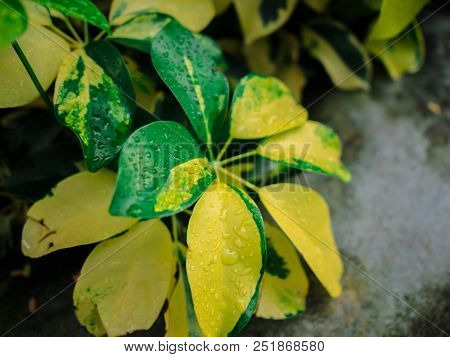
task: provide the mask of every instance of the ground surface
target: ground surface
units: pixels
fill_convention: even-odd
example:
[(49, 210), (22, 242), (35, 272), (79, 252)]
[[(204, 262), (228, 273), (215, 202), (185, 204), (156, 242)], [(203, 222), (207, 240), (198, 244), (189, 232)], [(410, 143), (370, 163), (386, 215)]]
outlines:
[[(377, 78), (371, 93), (343, 93), (336, 90), (311, 108), (311, 118), (328, 123), (340, 133), (344, 142), (344, 161), (353, 172), (353, 181), (347, 186), (336, 180), (312, 175), (307, 176), (309, 183), (325, 197), (330, 204), (336, 240), (345, 258), (344, 290), (340, 299), (330, 300), (317, 282), (313, 282), (307, 312), (301, 316), (282, 322), (253, 320), (244, 331), (245, 335), (267, 336), (380, 335), (438, 335), (450, 330), (449, 302), (450, 252), (450, 151), (449, 143), (450, 107), (448, 96), (450, 85), (450, 23), (447, 16), (436, 15), (425, 26), (429, 54), (427, 64), (419, 74), (407, 77), (394, 84), (386, 78)], [(72, 281), (72, 275), (78, 271), (89, 248), (79, 248), (49, 256), (33, 263), (31, 278), (9, 278), (8, 271), (23, 264), (12, 258), (3, 263), (0, 278), (0, 333), (5, 332), (27, 314), (30, 297), (35, 297), (38, 307)], [(72, 314), (71, 286), (35, 314), (8, 333), (17, 336), (83, 336), (87, 334)], [(425, 104), (430, 101), (440, 103), (443, 112), (437, 115), (430, 112)], [(161, 324), (153, 330), (161, 332)]]

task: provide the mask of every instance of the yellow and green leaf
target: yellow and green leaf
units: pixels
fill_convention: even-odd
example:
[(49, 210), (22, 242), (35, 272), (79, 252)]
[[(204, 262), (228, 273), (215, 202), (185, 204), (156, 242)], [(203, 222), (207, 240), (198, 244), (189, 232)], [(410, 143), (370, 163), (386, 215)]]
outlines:
[[(40, 25), (30, 26), (25, 32), (17, 41), (32, 67), (44, 90), (48, 89), (56, 77), (60, 66), (64, 58), (70, 50), (69, 44), (59, 36)], [(22, 63), (12, 47), (13, 46), (9, 46), (0, 50), (0, 67), (1, 71), (0, 92), (0, 108), (17, 107), (31, 103), (39, 97), (39, 93)]]
[(298, 104), (289, 89), (279, 80), (274, 77), (251, 74), (241, 79), (234, 93), (233, 98), (230, 117), (231, 123), (230, 135), (235, 138), (242, 139), (255, 139), (273, 135), (304, 124), (307, 120), (308, 114), (305, 108)]
[(186, 248), (180, 244), (176, 247), (176, 253), (179, 264), (179, 275), (178, 280), (169, 300), (168, 308), (164, 315), (166, 326), (166, 337), (198, 337), (203, 335), (196, 319), (189, 283), (185, 266), (186, 254)]
[(174, 94), (190, 121), (200, 139), (205, 142), (212, 142), (212, 134), (222, 123), (227, 113), (229, 93), (228, 82), (223, 73), (218, 70), (216, 60), (209, 46), (205, 46), (188, 30), (174, 20), (161, 30), (152, 43), (151, 56), (154, 67), (161, 78)]
[(415, 73), (419, 71), (423, 64), (425, 59), (425, 47), (423, 34), (418, 24), (414, 23), (407, 27), (405, 31), (395, 38), (386, 40), (367, 40), (366, 45), (368, 51), (382, 61), (392, 79), (396, 80), (406, 73)]
[(190, 30), (198, 32), (202, 30), (208, 25), (215, 15), (215, 8), (213, 0), (127, 0), (113, 0), (111, 7), (109, 18), (112, 25), (120, 25), (138, 14), (153, 12), (157, 12), (168, 15), (173, 17)]
[(207, 336), (224, 336), (237, 334), (248, 322), (255, 309), (259, 290), (260, 281), (265, 267), (266, 255), (265, 238), (262, 218), (258, 208), (249, 196), (235, 187), (221, 183), (216, 183), (207, 190), (196, 205), (189, 223), (187, 237), (188, 249), (186, 266), (197, 319), (203, 333)]
[(339, 88), (345, 90), (363, 89), (367, 90), (370, 86), (371, 70), (371, 65), (366, 51), (355, 36), (342, 24), (336, 21), (324, 20), (317, 20), (312, 22), (307, 26), (303, 28), (302, 35), (304, 46), (311, 56), (320, 61), (334, 84)]
[(88, 0), (79, 0), (75, 1), (71, 0), (33, 0), (47, 7), (58, 11), (64, 15), (73, 17), (87, 22), (109, 33), (110, 33), (109, 25), (107, 20), (103, 14), (95, 4)]
[(302, 170), (331, 175), (335, 176), (346, 182), (351, 181), (351, 175), (349, 171), (340, 161), (342, 151), (340, 139), (332, 129), (318, 122), (312, 121), (307, 121), (304, 125), (268, 138), (261, 142), (256, 150), (258, 154), (271, 160), (279, 162)]
[(106, 334), (110, 336), (118, 336), (127, 334), (137, 330), (144, 330), (150, 328), (156, 320), (167, 297), (172, 271), (172, 243), (169, 231), (161, 220), (148, 220), (136, 224), (126, 233), (101, 243), (95, 247), (88, 257), (83, 266), (75, 287), (73, 298), (77, 317), (81, 324), (93, 335), (100, 336)]
[(2, 49), (14, 41), (21, 35), (24, 33), (27, 27), (27, 15), (24, 6), (20, 1), (16, 0), (2, 0), (0, 3), (0, 31), (1, 35), (0, 40), (0, 50)]
[(428, 2), (430, 0), (404, 0), (400, 1), (396, 0), (383, 0), (381, 6), (380, 14), (374, 25), (372, 27), (367, 40), (379, 40), (383, 39), (386, 40), (397, 36), (409, 25), (413, 22), (417, 15)]
[(306, 306), (306, 297), (308, 292), (309, 284), (306, 274), (300, 262), (297, 252), (292, 244), (283, 232), (278, 228), (269, 223), (265, 222), (265, 228), (267, 247), (267, 264), (261, 285), (261, 289), (256, 316), (268, 319), (283, 319), (292, 317), (304, 311)]
[(129, 216), (143, 218), (152, 218), (168, 216), (181, 211), (193, 204), (214, 180), (216, 176), (213, 168), (205, 158), (196, 142), (184, 126), (178, 123), (170, 121), (158, 121), (140, 128), (131, 135), (122, 149), (119, 164), (119, 173), (115, 193), (111, 204), (110, 211), (113, 215)]
[(96, 171), (108, 164), (120, 150), (131, 131), (132, 123), (135, 107), (135, 98), (132, 84), (125, 64), (118, 50), (106, 40), (92, 43), (84, 49), (77, 50), (66, 56), (59, 71), (55, 87), (55, 112), (61, 122), (75, 132), (81, 142), (87, 166), (90, 171)]
[(324, 199), (316, 192), (310, 188), (291, 183), (281, 183), (260, 188), (259, 195), (262, 202), (269, 212), (303, 257), (319, 280), (332, 297), (338, 297), (342, 290), (340, 282), (343, 270), (343, 266), (338, 249), (335, 242), (332, 230), (329, 209)]
[(113, 217), (107, 212), (113, 193), (116, 176), (113, 172), (104, 169), (96, 173), (83, 172), (70, 176), (59, 183), (48, 196), (32, 205), (27, 214), (27, 220), (24, 226), (22, 236), (22, 250), (24, 255), (35, 258), (62, 249), (80, 245), (89, 244), (104, 240), (127, 230), (137, 222), (135, 218)]
[(259, 38), (266, 36), (275, 31), (283, 25), (287, 21), (297, 5), (297, 0), (270, 1), (266, 0), (233, 0), (239, 19), (244, 36), (245, 43), (249, 44)]

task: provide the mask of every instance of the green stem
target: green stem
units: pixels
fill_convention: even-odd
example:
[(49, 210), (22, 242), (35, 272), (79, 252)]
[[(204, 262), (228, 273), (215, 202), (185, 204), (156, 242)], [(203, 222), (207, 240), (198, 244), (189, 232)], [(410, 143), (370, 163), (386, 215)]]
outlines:
[(253, 190), (253, 191), (257, 192), (261, 189), (259, 187), (253, 184), (239, 176), (234, 174), (231, 172), (222, 167), (218, 167), (218, 169), (224, 173), (226, 175), (227, 175)]
[(222, 161), (219, 163), (222, 165), (224, 165), (234, 161), (238, 160), (251, 156), (256, 155), (256, 150), (253, 150), (246, 153), (238, 155)]
[(175, 242), (178, 242), (178, 224), (177, 219), (175, 215), (173, 215), (172, 217), (171, 215), (172, 230), (172, 234)]
[(94, 41), (98, 41), (107, 33), (103, 30), (95, 36), (93, 40)]
[(216, 159), (218, 161), (220, 161), (223, 156), (231, 143), (233, 139), (234, 138), (230, 137), (228, 139), (219, 153)]
[(52, 113), (54, 113), (53, 104), (49, 97), (43, 88), (32, 68), (24, 53), (21, 48), (17, 42), (18, 41), (14, 41), (12, 44), (13, 47), (20, 60), (24, 66), (40, 95)]
[(85, 20), (84, 23), (84, 43), (87, 45), (89, 42), (89, 31), (88, 24)]
[(77, 41), (82, 43), (83, 41), (68, 19), (65, 17), (64, 16), (63, 20), (69, 30), (75, 38)]
[(64, 32), (60, 30), (60, 29), (53, 25), (49, 26), (49, 27), (52, 31), (56, 33), (60, 36), (62, 37), (69, 42), (70, 42), (71, 45), (76, 45), (78, 44), (76, 40), (68, 35)]

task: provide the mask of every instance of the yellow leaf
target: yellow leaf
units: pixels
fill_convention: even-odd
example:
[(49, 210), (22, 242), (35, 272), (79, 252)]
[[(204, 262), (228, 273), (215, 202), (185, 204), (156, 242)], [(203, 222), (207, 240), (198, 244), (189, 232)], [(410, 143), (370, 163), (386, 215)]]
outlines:
[(282, 67), (277, 71), (276, 76), (285, 83), (292, 93), (294, 97), (297, 102), (301, 102), (302, 98), (302, 93), (307, 81), (307, 78), (301, 67), (296, 63), (288, 65)]
[(151, 220), (138, 223), (126, 233), (120, 236), (101, 243), (89, 255), (83, 266), (74, 291), (74, 303), (77, 317), (90, 333), (97, 335), (119, 336), (136, 331), (150, 328), (156, 320), (167, 296), (172, 270), (172, 243), (169, 231), (161, 220)]
[(49, 11), (47, 8), (33, 1), (27, 0), (22, 1), (26, 11), (26, 12), (30, 26), (35, 26), (39, 25), (46, 26), (50, 26), (52, 23)]
[(215, 6), (216, 12), (216, 14), (220, 14), (227, 10), (232, 1), (233, 0), (213, 0)]
[(110, 21), (112, 25), (120, 25), (133, 17), (139, 13), (148, 12), (158, 12), (172, 16), (190, 30), (198, 32), (204, 29), (214, 17), (215, 13), (215, 8), (213, 0), (128, 0), (113, 0), (110, 12)]
[(197, 319), (203, 333), (207, 336), (225, 336), (239, 332), (246, 324), (250, 318), (255, 308), (259, 285), (265, 262), (265, 239), (261, 216), (257, 207), (251, 199), (237, 188), (220, 183), (216, 183), (205, 192), (196, 205), (189, 223), (187, 236), (188, 250), (186, 265)]
[(323, 198), (315, 191), (307, 187), (291, 183), (281, 183), (260, 188), (259, 195), (264, 205), (280, 227), (290, 239), (320, 281), (332, 297), (338, 297), (341, 293), (340, 279), (343, 271), (343, 267), (339, 252), (333, 236), (328, 206)]
[(307, 120), (308, 114), (305, 108), (298, 104), (290, 91), (285, 84), (275, 78), (251, 74), (241, 79), (234, 93), (231, 110), (231, 122), (230, 135), (235, 138), (242, 139), (255, 139), (273, 135), (304, 124)]
[[(29, 26), (24, 34), (19, 38), (18, 42), (31, 65), (44, 90), (47, 90), (55, 79), (63, 59), (70, 51), (68, 43), (63, 39), (43, 26), (37, 25), (35, 26)], [(30, 103), (38, 98), (39, 94), (22, 63), (12, 47), (8, 46), (0, 51), (0, 73), (2, 73), (0, 84), (0, 108), (17, 107)]]
[(262, 156), (275, 161), (295, 167), (301, 170), (327, 174), (335, 176), (346, 182), (351, 181), (351, 175), (349, 171), (340, 161), (342, 151), (340, 139), (332, 129), (318, 122), (312, 121), (307, 121), (304, 125), (268, 138), (261, 142), (257, 149), (257, 153)]
[(138, 221), (134, 218), (110, 216), (108, 209), (113, 194), (116, 175), (112, 172), (104, 169), (94, 174), (86, 172), (78, 173), (63, 180), (56, 186), (50, 195), (35, 203), (27, 213), (28, 219), (24, 226), (22, 236), (22, 251), (27, 256), (36, 258), (60, 249), (97, 242), (108, 238), (125, 231)]
[(239, 19), (243, 33), (244, 33), (245, 43), (248, 44), (259, 38), (266, 36), (278, 29), (287, 21), (294, 10), (298, 0), (275, 1), (253, 0), (233, 0)]
[[(246, 162), (242, 162), (237, 164), (227, 166), (226, 169), (235, 175), (240, 176), (244, 173), (249, 171), (253, 169), (254, 165), (253, 163)], [(245, 190), (245, 186), (238, 180), (229, 175), (228, 175), (221, 170), (219, 170), (219, 177), (221, 182), (233, 185), (233, 186), (237, 187), (242, 190)]]
[(267, 263), (266, 268), (261, 285), (261, 291), (256, 316), (268, 319), (283, 319), (295, 316), (305, 310), (307, 293), (309, 285), (307, 277), (300, 262), (298, 255), (293, 245), (282, 231), (278, 228), (266, 222), (265, 225), (265, 230), (267, 242)]

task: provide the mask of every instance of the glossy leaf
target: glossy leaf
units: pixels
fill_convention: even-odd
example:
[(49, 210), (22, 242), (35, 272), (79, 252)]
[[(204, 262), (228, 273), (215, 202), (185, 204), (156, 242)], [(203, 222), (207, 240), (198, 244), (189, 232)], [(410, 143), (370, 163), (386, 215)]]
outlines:
[(101, 243), (91, 252), (83, 266), (75, 287), (73, 299), (77, 317), (81, 324), (92, 334), (98, 336), (104, 335), (113, 336), (123, 335), (138, 330), (144, 330), (150, 328), (156, 320), (162, 308), (167, 295), (172, 271), (172, 243), (169, 231), (160, 220), (150, 220), (138, 223), (127, 232), (120, 236)]
[(140, 128), (132, 134), (123, 148), (120, 158), (118, 179), (115, 193), (110, 208), (110, 212), (115, 215), (125, 215), (142, 218), (151, 218), (168, 216), (183, 210), (192, 205), (214, 180), (215, 176), (214, 170), (203, 155), (198, 145), (186, 129), (179, 123), (167, 121), (158, 121)]
[(131, 18), (139, 14), (151, 12), (157, 12), (168, 15), (173, 17), (190, 30), (198, 32), (204, 29), (214, 17), (215, 11), (213, 0), (128, 0), (113, 0), (110, 12), (110, 21), (112, 25), (118, 25), (122, 24)]
[(235, 138), (242, 139), (254, 139), (268, 136), (285, 131), (303, 124), (307, 120), (308, 114), (305, 108), (298, 104), (290, 91), (281, 81), (275, 78), (251, 74), (241, 79), (234, 93), (231, 110), (231, 124), (230, 135)]
[(246, 324), (255, 310), (261, 276), (264, 270), (266, 255), (265, 239), (262, 218), (258, 208), (250, 198), (237, 188), (221, 183), (216, 183), (208, 189), (195, 206), (189, 223), (187, 236), (188, 250), (186, 266), (196, 314), (199, 325), (206, 336), (224, 336), (237, 334)]
[(269, 1), (267, 0), (233, 0), (235, 8), (236, 8), (246, 44), (250, 44), (257, 39), (268, 35), (278, 29), (288, 20), (294, 9), (298, 0)]
[(226, 116), (229, 93), (228, 82), (223, 73), (217, 71), (215, 59), (212, 57), (210, 49), (206, 47), (189, 31), (174, 21), (164, 27), (164, 29), (156, 37), (152, 43), (151, 57), (155, 68), (159, 75), (177, 98), (200, 139), (205, 142), (211, 142), (212, 133), (222, 122)]
[(80, 245), (89, 244), (107, 239), (128, 229), (137, 221), (133, 218), (113, 217), (108, 212), (108, 208), (113, 192), (116, 175), (105, 169), (94, 174), (86, 172), (78, 173), (63, 180), (55, 187), (50, 195), (35, 203), (29, 210), (27, 214), (28, 219), (25, 224), (22, 235), (22, 250), (24, 255), (35, 258), (62, 249)]
[(306, 274), (300, 262), (297, 252), (292, 244), (283, 232), (278, 228), (266, 222), (265, 225), (265, 230), (267, 242), (267, 263), (261, 286), (261, 291), (256, 316), (268, 319), (283, 319), (292, 317), (304, 311), (306, 304), (306, 297), (308, 292), (309, 284)]
[(23, 5), (20, 1), (16, 0), (2, 0), (0, 3), (0, 31), (1, 35), (0, 40), (0, 50), (2, 49), (18, 38), (20, 35), (24, 33), (27, 27), (27, 15)]
[(342, 24), (336, 21), (324, 20), (319, 20), (311, 23), (306, 27), (303, 28), (302, 35), (304, 44), (310, 55), (321, 62), (334, 84), (341, 89), (347, 90), (360, 89), (367, 89), (370, 87), (371, 65), (365, 50), (356, 37)]
[(111, 39), (126, 46), (137, 49), (146, 53), (150, 53), (151, 49), (151, 42), (155, 37), (166, 25), (172, 21), (171, 17), (157, 13), (147, 13), (145, 14), (137, 15), (118, 27), (113, 31)]
[(263, 204), (300, 253), (320, 281), (332, 297), (338, 297), (342, 290), (340, 282), (343, 270), (343, 266), (338, 249), (335, 242), (332, 231), (329, 209), (325, 201), (318, 193), (307, 187), (291, 183), (281, 183), (260, 188), (259, 195)]
[(49, 8), (54, 9), (60, 12), (64, 15), (76, 18), (87, 22), (109, 33), (110, 33), (110, 29), (107, 20), (100, 10), (91, 1), (87, 0), (79, 0), (75, 1), (71, 0), (34, 0), (37, 2)]
[(396, 0), (383, 0), (381, 6), (380, 15), (370, 31), (368, 38), (369, 40), (382, 39), (386, 40), (394, 37), (400, 34), (407, 26), (413, 22), (416, 16), (427, 3), (430, 0), (404, 0), (400, 1)]
[(186, 254), (186, 248), (178, 244), (176, 255), (179, 262), (179, 275), (178, 280), (169, 300), (169, 305), (167, 310), (164, 315), (166, 326), (166, 337), (198, 337), (203, 335), (197, 321), (195, 314), (189, 283), (185, 266)]
[(317, 12), (320, 13), (324, 12), (331, 0), (303, 0), (308, 6)]
[(332, 175), (341, 179), (345, 182), (350, 181), (351, 175), (348, 169), (340, 162), (341, 152), (341, 143), (339, 138), (335, 132), (330, 128), (318, 122), (312, 121), (308, 121), (303, 126), (296, 128), (290, 130), (266, 139), (260, 143), (257, 149), (258, 154), (267, 158), (302, 170)]
[(90, 171), (97, 171), (111, 161), (119, 151), (130, 133), (135, 108), (133, 87), (123, 59), (117, 49), (107, 41), (101, 41), (92, 43), (84, 49), (79, 49), (66, 56), (64, 61), (59, 71), (55, 87), (55, 111), (61, 122), (75, 132), (81, 142), (87, 166)]
[[(41, 26), (38, 25), (34, 26), (29, 26), (26, 32), (18, 39), (18, 43), (26, 56), (44, 90), (48, 89), (56, 77), (59, 68), (64, 58), (70, 50), (68, 43), (63, 39), (54, 33)], [(1, 70), (0, 93), (0, 108), (16, 107), (28, 104), (37, 99), (40, 96), (22, 63), (12, 47), (12, 45), (0, 50), (0, 66)]]
[(415, 23), (406, 28), (405, 32), (400, 34), (398, 38), (387, 40), (371, 40), (367, 41), (366, 46), (369, 52), (374, 55), (378, 59), (382, 61), (392, 79), (396, 80), (406, 73), (417, 73), (423, 64), (425, 59), (425, 48), (424, 39), (422, 31), (418, 25)]

